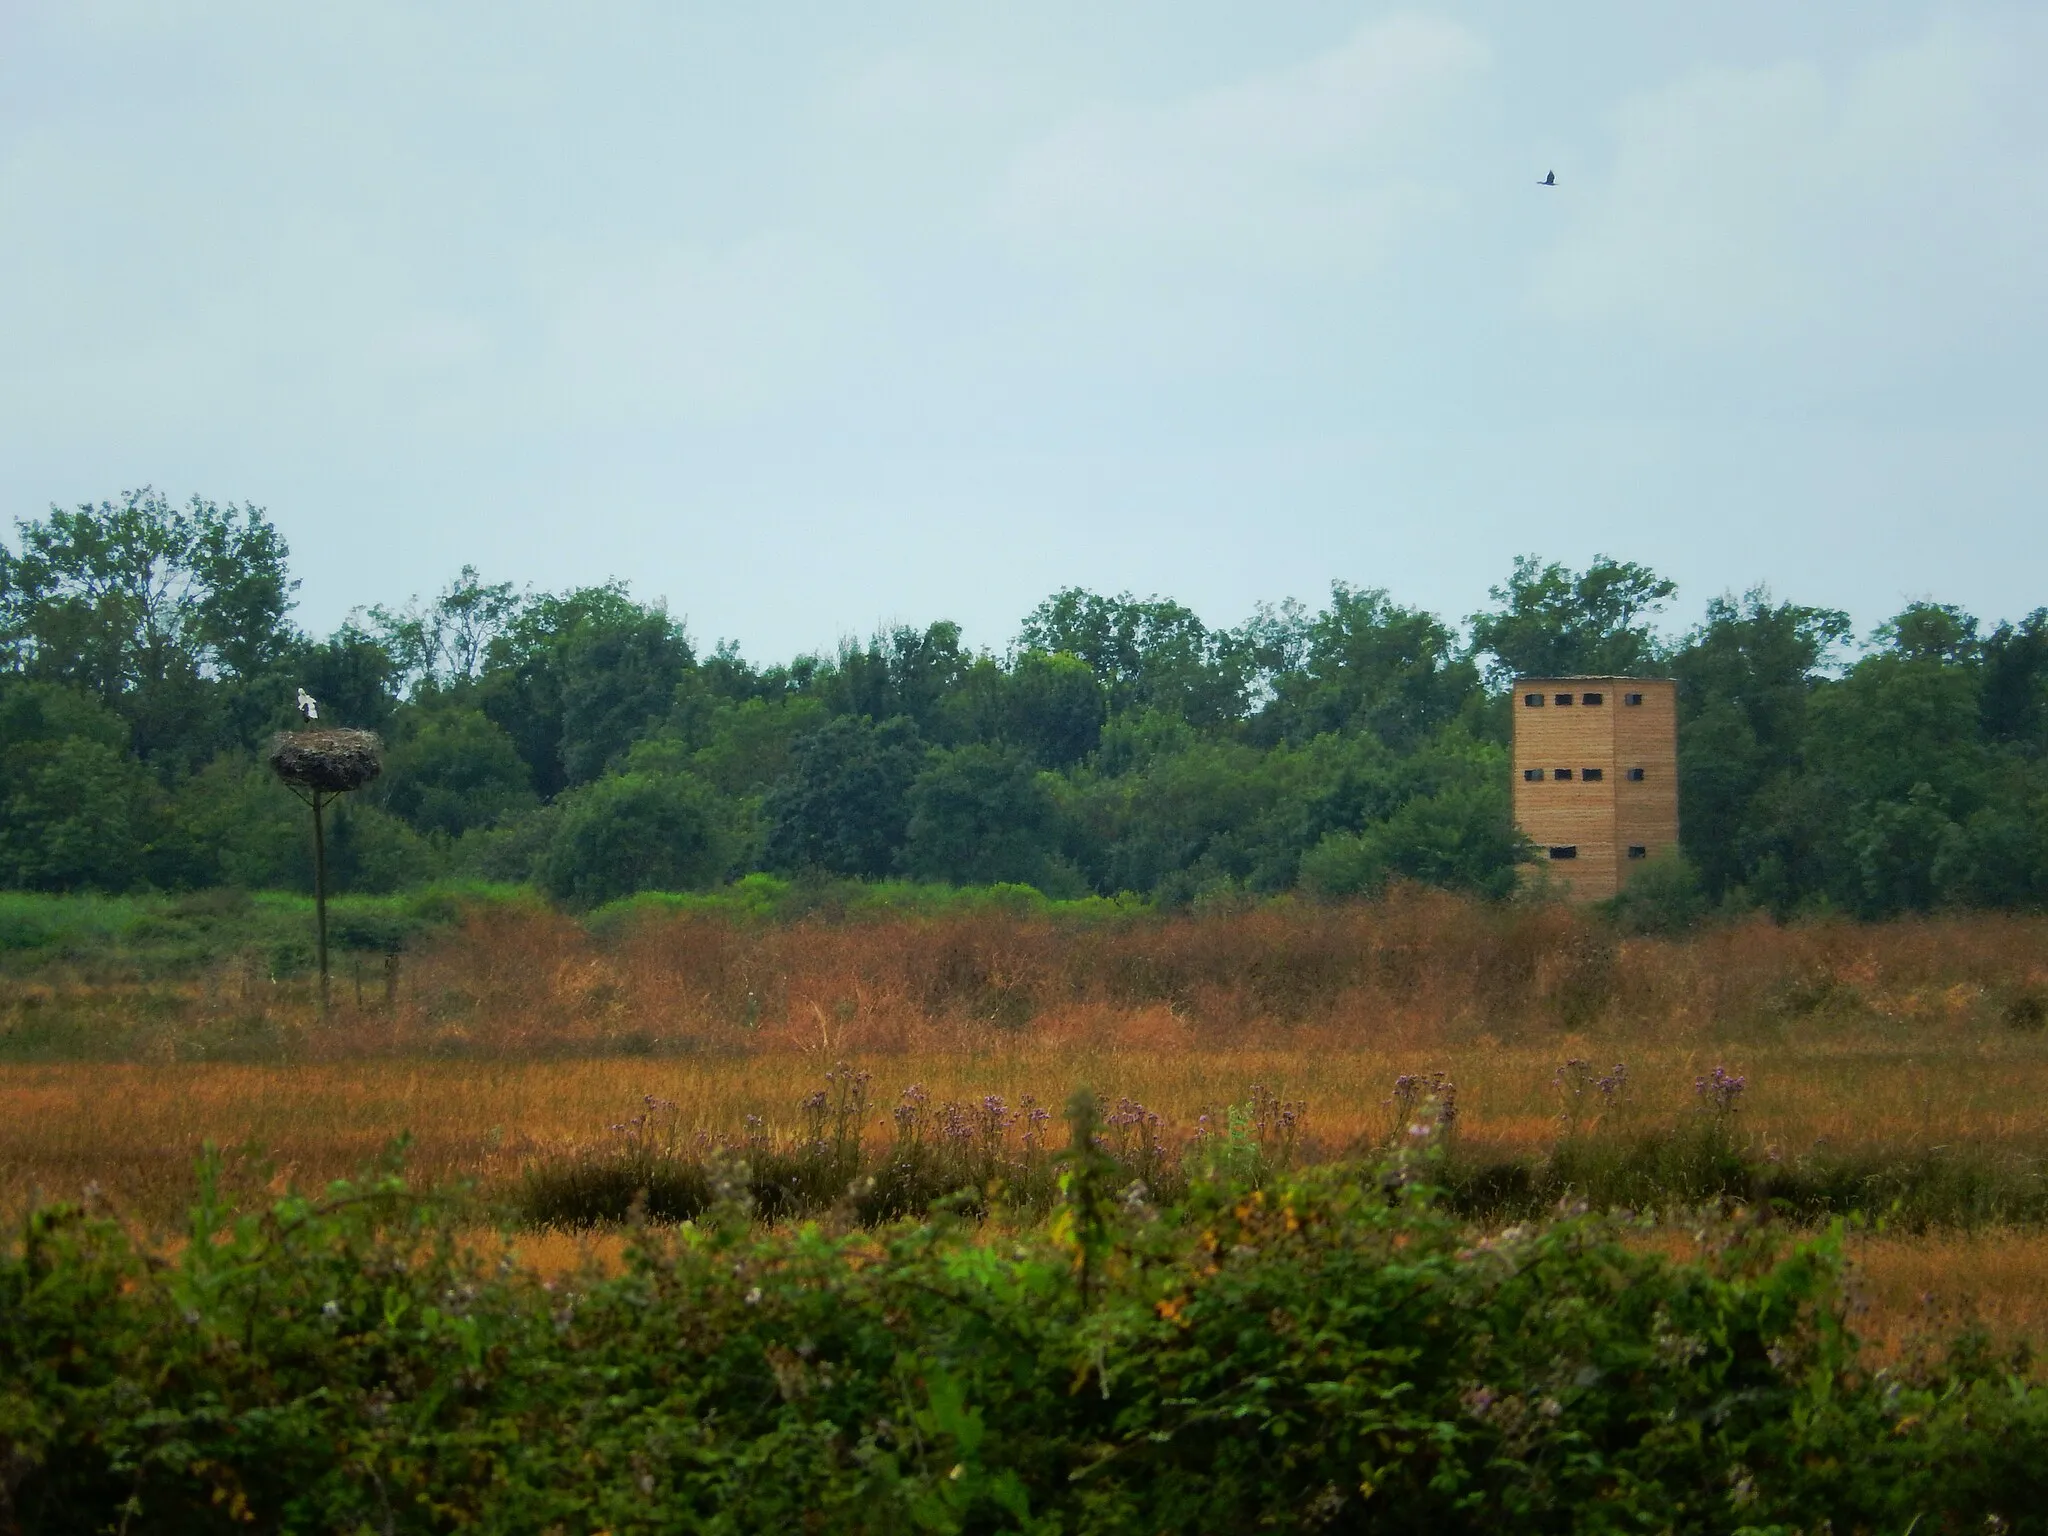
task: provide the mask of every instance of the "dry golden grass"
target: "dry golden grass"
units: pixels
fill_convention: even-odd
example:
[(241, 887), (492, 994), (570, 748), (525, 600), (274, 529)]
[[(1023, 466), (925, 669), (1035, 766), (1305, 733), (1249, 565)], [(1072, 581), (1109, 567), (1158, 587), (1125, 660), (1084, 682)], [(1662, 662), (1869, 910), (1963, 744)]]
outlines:
[[(412, 1136), (409, 1165), (423, 1182), (468, 1177), (501, 1188), (536, 1154), (599, 1139), (650, 1093), (677, 1103), (684, 1127), (733, 1132), (750, 1113), (787, 1129), (830, 1058), (774, 1052), (750, 1057), (541, 1061), (371, 1061), (257, 1065), (64, 1064), (0, 1067), (0, 1161), (8, 1204), (18, 1204), (32, 1186), (54, 1198), (95, 1183), (119, 1205), (152, 1222), (172, 1218), (190, 1191), (190, 1167), (202, 1144), (263, 1147), (281, 1174), (309, 1184), (352, 1172), (401, 1132)], [(1824, 1140), (1839, 1148), (1876, 1144), (1903, 1149), (1973, 1144), (2048, 1151), (2048, 1042), (2003, 1035), (1936, 1051), (1884, 1043), (1657, 1045), (1562, 1035), (1538, 1043), (1470, 1042), (1433, 1049), (1169, 1051), (1026, 1042), (998, 1051), (855, 1058), (875, 1073), (879, 1118), (899, 1089), (917, 1080), (939, 1099), (1034, 1096), (1051, 1105), (1082, 1082), (1108, 1097), (1131, 1096), (1183, 1128), (1204, 1110), (1243, 1100), (1254, 1082), (1308, 1103), (1308, 1135), (1327, 1152), (1384, 1130), (1390, 1086), (1400, 1072), (1444, 1069), (1458, 1082), (1462, 1135), (1469, 1144), (1531, 1154), (1556, 1134), (1552, 1072), (1569, 1055), (1626, 1061), (1649, 1119), (1683, 1111), (1695, 1076), (1720, 1063), (1750, 1077), (1742, 1115), (1752, 1134), (1795, 1153)]]
[(2048, 1341), (2048, 1234), (2036, 1231), (1943, 1234), (1923, 1237), (1868, 1237), (1851, 1240), (1852, 1280), (1862, 1306), (1853, 1326), (1880, 1358), (1896, 1358), (1923, 1344), (1949, 1336), (1964, 1319), (1979, 1322), (2002, 1347), (2028, 1340), (2038, 1348)]
[[(393, 1007), (342, 1005), (322, 1024), (305, 990), (254, 983), (246, 960), (181, 982), (111, 985), (56, 973), (0, 980), (0, 1028), (63, 1018), (84, 1055), (127, 1059), (0, 1065), (0, 1208), (97, 1186), (142, 1225), (167, 1225), (184, 1205), (200, 1144), (261, 1146), (282, 1175), (306, 1185), (351, 1172), (403, 1131), (418, 1180), (469, 1178), (503, 1189), (536, 1154), (600, 1138), (651, 1093), (678, 1103), (685, 1124), (727, 1133), (751, 1113), (789, 1127), (797, 1100), (842, 1056), (873, 1071), (879, 1114), (913, 1080), (939, 1098), (1059, 1101), (1077, 1083), (1137, 1099), (1181, 1127), (1259, 1084), (1308, 1104), (1310, 1136), (1327, 1151), (1383, 1130), (1390, 1083), (1402, 1071), (1445, 1070), (1458, 1082), (1465, 1140), (1505, 1152), (1536, 1152), (1555, 1132), (1552, 1072), (1567, 1057), (1626, 1062), (1648, 1118), (1680, 1112), (1695, 1077), (1718, 1063), (1749, 1077), (1741, 1120), (1780, 1149), (1981, 1145), (2048, 1154), (2048, 1034), (2019, 1031), (2048, 997), (2048, 918), (1991, 916), (1779, 927), (1758, 919), (1685, 940), (1618, 939), (1596, 921), (1561, 907), (1489, 908), (1420, 890), (1370, 905), (1071, 924), (979, 914), (782, 925), (655, 917), (607, 938), (538, 909), (483, 914), (407, 960)], [(1987, 1319), (2032, 1331), (2048, 1239), (2017, 1235), (1866, 1244), (1861, 1251), (1881, 1317), (1906, 1318), (1923, 1292), (1947, 1299), (1974, 1289)], [(225, 1039), (270, 1060), (213, 1062)]]

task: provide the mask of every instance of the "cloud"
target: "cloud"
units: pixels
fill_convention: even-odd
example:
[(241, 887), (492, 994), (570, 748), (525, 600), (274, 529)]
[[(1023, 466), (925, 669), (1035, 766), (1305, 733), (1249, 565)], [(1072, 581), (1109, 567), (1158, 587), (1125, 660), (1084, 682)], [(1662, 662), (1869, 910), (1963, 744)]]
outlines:
[(1540, 264), (1536, 286), (1540, 304), (1564, 321), (1635, 328), (1679, 345), (1806, 352), (1816, 362), (1861, 365), (1876, 355), (1997, 343), (2022, 321), (2038, 323), (2041, 308), (2030, 257), (2048, 225), (2048, 114), (2032, 86), (2048, 63), (2047, 33), (2030, 21), (1999, 30), (1950, 22), (1936, 26), (1905, 46), (1869, 53), (1833, 76), (1806, 62), (1702, 72), (1624, 102), (1611, 116), (1614, 156), (1608, 170), (1562, 190), (1585, 210)]
[(1228, 267), (1286, 271), (1356, 269), (1377, 259), (1404, 228), (1440, 217), (1457, 203), (1443, 176), (1446, 137), (1488, 63), (1488, 49), (1472, 31), (1442, 20), (1402, 17), (1365, 25), (1336, 47), (1300, 63), (1162, 105), (1103, 105), (1079, 113), (1015, 159), (996, 199), (995, 220), (1015, 241), (1041, 256), (1085, 262), (1131, 257), (1146, 266), (1219, 260)]

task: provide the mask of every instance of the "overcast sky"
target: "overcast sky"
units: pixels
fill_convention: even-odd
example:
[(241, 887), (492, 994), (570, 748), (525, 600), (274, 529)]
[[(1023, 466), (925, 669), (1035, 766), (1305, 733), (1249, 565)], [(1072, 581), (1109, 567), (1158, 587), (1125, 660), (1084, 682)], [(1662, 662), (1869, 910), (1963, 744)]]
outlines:
[(1958, 601), (1991, 619), (2048, 604), (2043, 246), (2048, 217), (2048, 8), (2032, 5), (1521, 3), (1393, 9), (1302, 0), (975, 4), (182, 5), (162, 0), (0, 0), (0, 524), (138, 485), (265, 505), (292, 543), (306, 626), (324, 633), (356, 605), (432, 591), (466, 560), (490, 577), (551, 588), (612, 577), (765, 659), (889, 622), (951, 617), (999, 649), (1034, 602), (1064, 584), (1177, 596), (1218, 624), (1343, 578), (1461, 618), (1523, 551), (1580, 564), (1597, 552), (1644, 561), (1680, 581), (1679, 623), (1717, 592), (1767, 581), (1782, 596), (1846, 607), (1864, 629), (1916, 596)]

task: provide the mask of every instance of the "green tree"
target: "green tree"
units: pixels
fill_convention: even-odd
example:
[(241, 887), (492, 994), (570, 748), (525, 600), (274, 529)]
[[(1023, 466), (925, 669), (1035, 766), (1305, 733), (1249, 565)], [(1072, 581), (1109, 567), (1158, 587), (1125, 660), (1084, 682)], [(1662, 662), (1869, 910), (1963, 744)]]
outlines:
[(2048, 769), (2035, 762), (1999, 763), (1986, 784), (1983, 802), (1942, 838), (1931, 867), (1935, 898), (1944, 904), (1986, 908), (2048, 909)]
[(1056, 804), (1040, 773), (1022, 752), (988, 745), (970, 744), (948, 752), (935, 752), (910, 789), (903, 868), (919, 878), (969, 884), (1006, 882), (1043, 884), (1057, 843)]
[[(168, 883), (309, 892), (313, 883), (311, 828), (306, 806), (279, 783), (267, 765), (249, 753), (223, 753), (177, 787), (173, 795), (172, 828), (160, 859)], [(359, 795), (346, 795), (333, 802), (327, 821), (328, 882), (331, 893), (383, 893), (423, 883), (445, 873), (445, 859), (413, 828)]]
[(1093, 767), (1079, 772), (1065, 798), (1066, 853), (1101, 892), (1137, 891), (1179, 901), (1219, 884), (1279, 888), (1294, 883), (1297, 809), (1322, 778), (1315, 758), (1283, 749), (1264, 753), (1244, 743), (1203, 737), (1172, 716), (1153, 714), (1111, 722)]
[(476, 692), (483, 711), (509, 735), (527, 767), (534, 790), (548, 800), (572, 782), (588, 780), (669, 705), (675, 684), (688, 661), (681, 631), (664, 616), (635, 604), (622, 583), (534, 597), (488, 642)]
[[(313, 870), (310, 827), (305, 806), (280, 785), (268, 767), (249, 752), (223, 752), (174, 789), (168, 863), (176, 871), (170, 883), (200, 887), (225, 886), (247, 890), (312, 890)], [(343, 889), (338, 873), (330, 870), (330, 889)]]
[(1398, 750), (1409, 750), (1456, 718), (1479, 684), (1476, 665), (1456, 653), (1456, 635), (1435, 615), (1394, 604), (1383, 589), (1359, 589), (1333, 582), (1330, 605), (1311, 619), (1268, 609), (1246, 631), (1271, 668), (1271, 699), (1259, 717), (1265, 733), (1299, 741), (1330, 731), (1367, 730)]
[(884, 720), (900, 717), (910, 720), (924, 736), (935, 734), (944, 700), (958, 685), (972, 661), (961, 647), (959, 625), (941, 620), (920, 631), (903, 625), (877, 634), (864, 647), (850, 640), (841, 645), (835, 663), (820, 670), (810, 687), (832, 713)]
[(797, 870), (811, 868), (875, 880), (893, 873), (908, 832), (910, 787), (926, 764), (927, 749), (913, 722), (899, 718), (876, 724), (861, 716), (837, 716), (795, 744), (792, 771), (769, 792), (762, 809), (767, 828), (765, 859), (771, 868)]
[(1979, 621), (1955, 605), (1916, 601), (1876, 629), (1873, 639), (1903, 660), (1960, 666), (1967, 666), (1978, 660), (1982, 649), (1978, 636)]
[(1066, 769), (1086, 759), (1099, 745), (1107, 710), (1107, 699), (1103, 686), (1085, 661), (1071, 654), (1028, 651), (1018, 656), (1009, 673), (1002, 708), (1000, 735), (1044, 769)]
[(656, 606), (604, 623), (587, 620), (571, 635), (562, 658), (562, 764), (570, 784), (592, 781), (667, 713), (678, 684), (692, 665), (694, 655), (682, 628)]
[(1676, 584), (1633, 562), (1617, 562), (1601, 554), (1581, 574), (1530, 555), (1517, 558), (1507, 584), (1489, 589), (1496, 607), (1470, 616), (1472, 653), (1487, 656), (1486, 677), (1493, 686), (1504, 687), (1517, 676), (1649, 675), (1663, 663), (1663, 652), (1651, 622), (1677, 590)]
[(368, 613), (380, 642), (408, 687), (427, 682), (445, 688), (474, 680), (484, 666), (491, 644), (517, 621), (525, 603), (510, 583), (485, 584), (474, 566), (466, 564), (429, 605), (415, 597), (398, 611), (373, 605)]
[(1802, 764), (1808, 728), (1808, 705), (1832, 652), (1851, 634), (1847, 616), (1837, 611), (1773, 602), (1767, 590), (1756, 587), (1739, 599), (1718, 596), (1709, 602), (1704, 622), (1689, 634), (1671, 657), (1671, 670), (1679, 685), (1681, 825), (1685, 851), (1708, 893), (1715, 897), (1751, 879), (1756, 848), (1752, 830), (1759, 795), (1773, 778), (1796, 773)]
[(402, 670), (381, 641), (352, 624), (346, 624), (326, 641), (304, 643), (290, 667), (299, 684), (317, 699), (322, 722), (380, 731), (388, 724), (399, 702), (397, 686)]
[(477, 708), (451, 703), (417, 711), (403, 733), (386, 754), (384, 775), (378, 782), (378, 797), (385, 806), (417, 830), (457, 836), (470, 829), (492, 826), (505, 817), (531, 810), (536, 803), (525, 768), (509, 736)]
[(1087, 663), (1107, 690), (1112, 713), (1155, 710), (1179, 716), (1198, 726), (1212, 727), (1239, 719), (1243, 715), (1252, 662), (1245, 646), (1231, 633), (1212, 631), (1185, 605), (1156, 597), (1140, 600), (1127, 593), (1108, 598), (1079, 588), (1066, 588), (1040, 603), (1023, 622), (1018, 642), (1019, 650), (1071, 654)]
[(18, 681), (0, 691), (0, 885), (47, 890), (128, 890), (150, 877), (153, 845), (163, 826), (162, 798), (153, 779), (127, 752), (128, 726), (90, 694), (60, 685)]
[(1856, 663), (1841, 680), (1815, 691), (1802, 776), (1809, 793), (1790, 804), (1798, 824), (1775, 828), (1780, 847), (1807, 843), (1808, 890), (1868, 916), (1928, 908), (1938, 897), (1935, 864), (1966, 822), (1983, 806), (1997, 754), (1980, 737), (1982, 668), (1975, 663), (1974, 619), (1928, 605), (1917, 605), (1876, 631), (1882, 647)]
[(195, 497), (182, 509), (146, 487), (114, 502), (52, 510), (45, 519), (17, 521), (20, 552), (9, 559), (0, 592), (0, 627), (23, 674), (91, 691), (130, 722), (135, 752), (149, 760), (198, 761), (220, 744), (234, 717), (232, 694), (255, 685), (289, 658), (296, 640), (286, 621), (296, 583), (286, 574), (287, 546), (259, 507), (220, 505)]
[(2017, 624), (2001, 623), (1980, 647), (1983, 673), (1980, 707), (1983, 732), (1989, 740), (2009, 745), (2036, 757), (2048, 752), (2048, 608), (2039, 608)]
[(629, 773), (603, 778), (564, 794), (554, 837), (542, 861), (543, 884), (557, 898), (587, 907), (641, 890), (689, 890), (711, 885), (726, 873), (726, 841), (717, 797), (698, 781), (683, 775)]
[(825, 710), (821, 700), (806, 696), (731, 700), (699, 690), (700, 679), (694, 676), (678, 686), (676, 707), (663, 730), (640, 740), (628, 751), (625, 768), (694, 773), (725, 795), (757, 798), (790, 772), (795, 742), (824, 723)]
[(1315, 839), (1298, 863), (1301, 885), (1325, 898), (1377, 894), (1391, 879), (1400, 878), (1495, 898), (1511, 895), (1528, 852), (1526, 840), (1512, 822), (1505, 751), (1491, 744), (1473, 741), (1453, 731), (1421, 753), (1406, 757), (1352, 758), (1329, 786), (1304, 832)]
[[(424, 884), (445, 873), (446, 861), (420, 833), (373, 802), (349, 794), (336, 801), (327, 830), (327, 862), (330, 888), (344, 893), (385, 894)], [(301, 813), (301, 837), (308, 836)]]

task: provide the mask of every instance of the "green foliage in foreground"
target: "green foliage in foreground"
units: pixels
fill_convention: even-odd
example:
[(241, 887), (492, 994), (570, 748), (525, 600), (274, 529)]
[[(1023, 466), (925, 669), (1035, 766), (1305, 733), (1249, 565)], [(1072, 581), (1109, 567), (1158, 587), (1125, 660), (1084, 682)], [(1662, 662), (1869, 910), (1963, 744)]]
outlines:
[(731, 1203), (682, 1230), (638, 1232), (623, 1272), (544, 1285), (462, 1242), (457, 1205), (413, 1196), (392, 1171), (237, 1218), (205, 1192), (174, 1261), (147, 1258), (118, 1224), (71, 1209), (43, 1209), (0, 1263), (0, 1525), (53, 1533), (109, 1530), (1109, 1531), (1376, 1530), (1380, 1531), (2048, 1530), (2047, 1399), (2023, 1372), (1969, 1346), (1897, 1376), (1864, 1371), (1846, 1329), (1834, 1239), (1784, 1249), (1755, 1224), (1722, 1224), (1701, 1263), (1681, 1264), (1629, 1247), (1613, 1223), (1569, 1214), (1482, 1238), (1427, 1190), (1428, 1155), (1274, 1179), (1260, 1190), (1199, 1178), (1178, 1208), (1157, 1212), (1088, 1154), (1066, 1159), (1052, 1221), (1011, 1237), (951, 1217), (844, 1235), (825, 1225), (762, 1233)]

